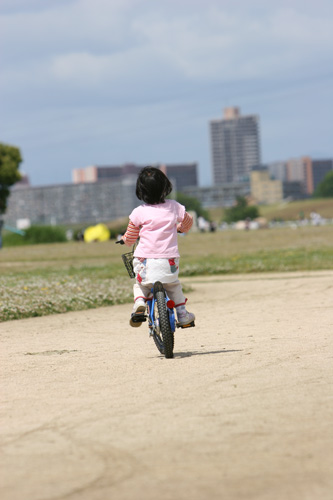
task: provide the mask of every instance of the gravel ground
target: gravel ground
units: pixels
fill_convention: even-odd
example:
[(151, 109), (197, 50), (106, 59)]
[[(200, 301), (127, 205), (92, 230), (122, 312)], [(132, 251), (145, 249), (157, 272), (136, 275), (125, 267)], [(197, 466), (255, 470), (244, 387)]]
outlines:
[(189, 295), (188, 308), (196, 314), (196, 328), (176, 331), (175, 358), (169, 361), (160, 356), (145, 326), (133, 330), (128, 323), (131, 305), (124, 305), (0, 324), (1, 346), (1, 454), (0, 458), (1, 496), (2, 500), (104, 500), (108, 499), (183, 500), (263, 500), (331, 500), (333, 488), (333, 400), (332, 396), (333, 354), (333, 271), (308, 273), (268, 274), (186, 279), (194, 288)]

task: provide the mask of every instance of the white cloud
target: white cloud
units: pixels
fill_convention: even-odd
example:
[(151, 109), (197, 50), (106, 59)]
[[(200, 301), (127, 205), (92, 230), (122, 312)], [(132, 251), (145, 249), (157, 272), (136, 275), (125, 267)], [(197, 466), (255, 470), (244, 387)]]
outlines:
[[(234, 4), (227, 2), (194, 2), (192, 9), (176, 8), (173, 1), (162, 9), (158, 3), (149, 1), (119, 0), (110, 2), (106, 0), (79, 0), (73, 3), (56, 5), (52, 2), (52, 9), (3, 16), (2, 37), (7, 46), (4, 57), (9, 67), (29, 61), (43, 61), (39, 71), (45, 71), (49, 66), (51, 75), (64, 81), (85, 81), (93, 84), (104, 79), (108, 82), (135, 75), (139, 73), (148, 74), (154, 70), (174, 72), (176, 78), (198, 81), (256, 78), (288, 71), (321, 58), (332, 57), (333, 35), (330, 17), (321, 16), (319, 8), (299, 8), (299, 2), (289, 2), (289, 7), (283, 7), (284, 1), (265, 9), (262, 2), (254, 2), (254, 6), (263, 9), (256, 15), (251, 15), (248, 8), (240, 9), (241, 5), (248, 5), (245, 1)], [(36, 80), (44, 76), (36, 74)], [(171, 9), (165, 15), (169, 4)]]
[(209, 8), (209, 3), (203, 12), (193, 12), (187, 16), (169, 20), (162, 18), (155, 14), (150, 16), (147, 23), (144, 17), (136, 19), (135, 30), (143, 32), (146, 42), (155, 47), (162, 57), (173, 61), (174, 65), (188, 78), (205, 80), (212, 79), (226, 80), (272, 76), (309, 62), (311, 58), (332, 56), (333, 32), (330, 28), (331, 23), (329, 19), (308, 15), (291, 8), (285, 9), (273, 8), (260, 16), (251, 18), (247, 12), (235, 14), (232, 9), (227, 13), (219, 7)]

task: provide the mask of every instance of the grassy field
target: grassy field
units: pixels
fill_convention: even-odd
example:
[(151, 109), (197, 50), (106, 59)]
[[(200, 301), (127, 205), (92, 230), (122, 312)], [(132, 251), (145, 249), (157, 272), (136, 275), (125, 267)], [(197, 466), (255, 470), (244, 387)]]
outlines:
[[(263, 205), (259, 206), (260, 215), (270, 221), (275, 219), (288, 221), (293, 220), (299, 220), (300, 213), (303, 212), (305, 218), (309, 219), (311, 212), (317, 212), (324, 218), (333, 219), (333, 199), (308, 199), (310, 200), (305, 200), (290, 202), (284, 202), (274, 205)], [(220, 222), (223, 217), (224, 209), (222, 208), (216, 208), (209, 210), (212, 219)]]
[[(133, 280), (130, 280), (122, 263), (120, 255), (130, 249), (116, 245), (112, 241), (104, 243), (69, 243), (3, 248), (0, 253), (0, 321), (97, 307), (132, 301), (132, 290)], [(213, 233), (194, 233), (178, 238), (181, 255), (181, 276), (233, 273), (333, 269), (333, 225), (326, 226), (293, 228), (280, 228), (255, 231), (228, 231)]]

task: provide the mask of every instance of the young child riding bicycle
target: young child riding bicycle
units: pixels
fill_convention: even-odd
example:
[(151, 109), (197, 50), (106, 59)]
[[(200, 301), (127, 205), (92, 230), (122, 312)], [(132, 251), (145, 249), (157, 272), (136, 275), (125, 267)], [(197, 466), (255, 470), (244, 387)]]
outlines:
[(141, 326), (146, 310), (146, 301), (151, 294), (151, 289), (154, 282), (161, 281), (170, 299), (174, 301), (177, 314), (178, 326), (186, 325), (194, 321), (195, 315), (186, 310), (186, 299), (183, 293), (181, 284), (178, 279), (179, 267), (179, 255), (177, 239), (177, 233), (187, 233), (193, 224), (193, 218), (186, 212), (185, 207), (174, 200), (165, 199), (172, 192), (172, 184), (162, 171), (154, 167), (144, 167), (139, 174), (136, 185), (136, 197), (145, 203), (133, 210), (129, 217), (128, 227), (121, 240), (128, 246), (133, 245), (140, 236), (139, 243), (134, 252), (133, 266), (136, 279), (133, 289), (134, 295), (134, 306), (130, 321), (132, 327)]

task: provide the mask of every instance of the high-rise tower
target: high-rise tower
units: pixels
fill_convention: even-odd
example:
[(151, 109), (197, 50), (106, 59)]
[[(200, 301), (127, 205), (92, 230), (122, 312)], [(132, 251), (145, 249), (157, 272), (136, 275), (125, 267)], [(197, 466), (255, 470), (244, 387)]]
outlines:
[(219, 184), (242, 181), (248, 178), (252, 167), (261, 164), (260, 145), (259, 122), (259, 117), (255, 115), (241, 116), (239, 107), (229, 107), (224, 109), (224, 115), (223, 119), (210, 120), (211, 153), (212, 159), (213, 180), (214, 184)]

